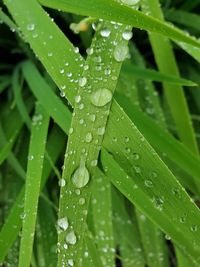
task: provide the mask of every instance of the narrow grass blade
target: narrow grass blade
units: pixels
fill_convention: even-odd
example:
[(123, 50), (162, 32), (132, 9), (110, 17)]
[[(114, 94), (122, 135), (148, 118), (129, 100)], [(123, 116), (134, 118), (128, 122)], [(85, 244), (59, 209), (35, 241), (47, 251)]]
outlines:
[(41, 241), (41, 247), (44, 259), (43, 260), (43, 264), (44, 266), (55, 267), (57, 262), (56, 246), (57, 242), (57, 234), (55, 226), (56, 224), (56, 217), (53, 211), (51, 206), (46, 203), (43, 199), (40, 199), (38, 210), (39, 216), (39, 234)]
[(93, 220), (94, 236), (94, 240), (98, 249), (101, 260), (104, 266), (108, 264), (112, 267), (114, 260), (114, 256), (115, 250), (113, 234), (112, 214), (111, 191), (111, 184), (109, 180), (104, 178), (106, 177), (102, 173), (97, 168), (92, 172), (92, 177), (94, 177), (92, 189), (91, 204)]
[[(125, 64), (123, 68), (124, 71), (127, 75), (128, 76), (130, 75), (136, 78), (139, 78), (147, 80), (162, 82), (170, 83), (178, 85), (187, 86), (196, 86), (198, 85), (194, 82), (184, 79), (163, 73), (159, 72), (154, 70), (141, 68), (134, 66), (131, 64)], [(130, 77), (126, 77), (128, 78)]]
[(35, 229), (38, 201), (42, 174), (44, 154), (48, 128), (49, 122), (49, 118), (46, 114), (42, 107), (38, 104), (36, 113), (33, 118), (31, 137), (29, 152), (28, 161), (26, 182), (25, 191), (24, 210), (24, 214), (22, 230), (22, 234), (20, 246), (19, 267), (29, 267), (31, 260), (33, 245), (33, 241)]
[(141, 236), (141, 240), (143, 245), (148, 266), (151, 267), (157, 267), (157, 266), (161, 267), (165, 267), (169, 266), (168, 256), (167, 252), (167, 248), (164, 237), (163, 233), (158, 229), (156, 225), (149, 220), (143, 213), (138, 210), (137, 209), (136, 213)]
[(114, 188), (112, 188), (113, 211), (113, 221), (115, 233), (115, 237), (116, 247), (119, 249), (120, 259), (124, 267), (134, 266), (137, 267), (143, 267), (145, 264), (145, 260), (143, 248), (141, 243), (140, 236), (136, 218), (133, 214), (130, 216), (126, 207), (125, 206), (125, 200), (121, 194)]

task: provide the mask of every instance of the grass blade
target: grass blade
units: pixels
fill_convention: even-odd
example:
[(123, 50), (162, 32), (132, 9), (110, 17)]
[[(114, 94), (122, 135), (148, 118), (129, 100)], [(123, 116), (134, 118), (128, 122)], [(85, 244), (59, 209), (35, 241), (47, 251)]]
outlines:
[(22, 229), (22, 234), (20, 248), (19, 263), (18, 267), (29, 267), (30, 265), (32, 253), (33, 242), (36, 220), (38, 201), (42, 174), (44, 153), (45, 151), (45, 145), (46, 141), (49, 122), (49, 118), (46, 114), (42, 107), (43, 106), (38, 105), (35, 117), (33, 119), (31, 137), (29, 152), (27, 171), (26, 185), (25, 189), (24, 212), (23, 224)]

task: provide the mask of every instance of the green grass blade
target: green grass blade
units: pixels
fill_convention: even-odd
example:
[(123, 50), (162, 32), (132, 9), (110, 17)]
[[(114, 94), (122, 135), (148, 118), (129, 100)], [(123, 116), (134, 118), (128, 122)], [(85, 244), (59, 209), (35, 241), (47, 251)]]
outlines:
[(161, 267), (165, 267), (169, 266), (167, 251), (167, 249), (163, 233), (158, 229), (156, 225), (149, 220), (143, 213), (138, 210), (137, 209), (136, 215), (137, 213), (137, 218), (141, 236), (141, 238), (143, 245), (147, 261), (148, 266), (151, 267), (157, 267), (157, 266)]
[[(92, 175), (92, 170), (97, 164), (98, 155), (104, 134), (113, 93), (115, 89), (122, 62), (125, 58), (127, 54), (127, 40), (122, 38), (122, 33), (130, 29), (129, 27), (103, 22), (98, 28), (91, 47), (92, 54), (88, 56), (86, 63), (87, 67), (79, 81), (80, 88), (75, 97), (75, 106), (68, 143), (66, 155), (66, 159), (64, 165), (63, 179), (65, 179), (67, 184), (67, 189), (64, 187), (61, 188), (61, 195), (59, 207), (59, 218), (65, 218), (66, 214), (71, 226), (67, 231), (59, 231), (58, 238), (60, 244), (58, 258), (58, 266), (61, 266), (67, 260), (71, 260), (76, 264), (81, 266), (83, 243), (87, 213), (83, 213), (83, 209), (87, 211), (91, 192), (90, 183), (87, 185), (89, 179), (95, 179)], [(76, 179), (76, 172), (86, 168), (87, 182), (84, 186), (77, 185), (77, 182), (73, 182), (73, 178)], [(65, 240), (72, 230), (79, 239), (66, 250), (64, 248)], [(79, 204), (80, 196), (76, 194), (77, 187), (81, 192), (81, 196), (84, 200), (83, 206)], [(125, 51), (122, 56), (118, 57), (118, 51)], [(102, 80), (107, 83), (102, 89)], [(117, 26), (119, 31), (114, 30)], [(74, 162), (73, 166), (70, 162)], [(98, 49), (101, 45), (101, 50)], [(110, 73), (113, 71), (114, 75)]]
[[(170, 107), (171, 112), (177, 128), (178, 134), (182, 142), (191, 149), (193, 153), (198, 154), (198, 147), (196, 142), (194, 133), (192, 125), (190, 118), (186, 100), (183, 92), (181, 88), (177, 86), (171, 86), (164, 83), (164, 89), (166, 98), (168, 103)], [(179, 71), (176, 62), (174, 54), (170, 44), (166, 37), (162, 38), (156, 34), (151, 34), (149, 37), (154, 54), (159, 70), (164, 73), (179, 76)], [(158, 0), (145, 0), (143, 2), (144, 10), (154, 16), (162, 20), (163, 20), (163, 16)], [(179, 109), (176, 108), (177, 102), (179, 103)]]
[[(129, 169), (128, 164), (118, 164), (109, 153), (104, 150), (101, 155), (102, 163), (106, 171), (106, 175), (110, 178), (112, 182), (130, 201), (167, 234), (171, 237), (171, 238), (182, 251), (185, 254), (189, 256), (191, 261), (198, 265), (200, 260), (199, 257), (199, 249), (198, 245), (200, 236), (198, 234), (200, 212), (183, 189), (163, 163), (158, 163), (158, 156), (154, 153), (152, 153), (152, 158), (147, 159), (146, 154), (140, 153), (141, 158), (139, 163), (147, 169), (142, 169), (140, 175), (137, 168), (137, 173), (133, 170)], [(151, 175), (152, 186), (142, 178), (141, 173), (143, 174), (143, 177), (149, 177)], [(146, 142), (143, 140), (143, 147), (146, 146)], [(126, 167), (127, 173), (124, 172), (123, 167)], [(176, 188), (178, 193), (173, 193)], [(146, 161), (145, 165), (140, 161)], [(176, 203), (176, 206), (175, 206), (170, 203)], [(162, 177), (166, 177), (163, 182)], [(154, 160), (157, 161), (154, 166)], [(134, 142), (138, 139), (134, 138)], [(128, 173), (129, 178), (126, 177)], [(157, 176), (155, 175), (155, 169)]]
[[(22, 70), (25, 78), (31, 90), (39, 102), (42, 104), (49, 116), (51, 116), (66, 134), (69, 131), (71, 119), (71, 114), (64, 104), (60, 100), (55, 94), (47, 83), (44, 79), (39, 73), (37, 69), (34, 65), (34, 64), (29, 61), (27, 61), (22, 64)], [(48, 94), (48, 98), (46, 97)]]
[(29, 267), (31, 260), (33, 245), (33, 241), (35, 229), (38, 201), (42, 174), (44, 154), (48, 128), (49, 122), (49, 118), (46, 114), (41, 105), (38, 105), (36, 113), (33, 118), (32, 128), (31, 133), (31, 138), (29, 151), (27, 171), (26, 184), (25, 189), (24, 212), (24, 216), (23, 221), (21, 242), (20, 244), (19, 267)]
[(112, 216), (111, 190), (111, 184), (109, 180), (104, 178), (106, 177), (96, 168), (91, 176), (95, 177), (93, 181), (91, 201), (92, 214), (93, 218), (94, 240), (97, 246), (102, 263), (105, 265), (113, 266), (115, 250), (114, 243), (113, 233)]
[(140, 238), (140, 235), (135, 214), (130, 215), (126, 206), (125, 208), (125, 200), (121, 194), (117, 192), (115, 188), (112, 188), (113, 211), (113, 221), (116, 239), (116, 245), (119, 250), (122, 263), (124, 267), (134, 266), (137, 267), (144, 267), (145, 263), (144, 253)]
[(31, 121), (22, 97), (21, 93), (22, 87), (20, 83), (20, 68), (21, 67), (17, 66), (14, 71), (12, 79), (12, 86), (14, 93), (16, 104), (20, 114), (22, 118), (24, 123), (26, 123), (27, 126), (30, 130), (31, 126)]
[(147, 80), (162, 82), (170, 83), (178, 85), (187, 86), (196, 86), (198, 85), (194, 82), (184, 79), (163, 73), (154, 70), (141, 68), (135, 66), (131, 64), (126, 64), (125, 66), (124, 64), (123, 70), (126, 74), (128, 77), (126, 78), (129, 78), (129, 75), (133, 76), (135, 78), (139, 78)]
[(73, 1), (67, 0), (61, 0), (57, 1), (53, 0), (40, 0), (41, 3), (46, 6), (57, 9), (85, 16), (91, 16), (97, 18), (101, 18), (107, 20), (114, 21), (152, 32), (156, 32), (164, 35), (168, 37), (173, 39), (177, 39), (184, 42), (190, 43), (195, 46), (200, 47), (200, 43), (192, 38), (186, 35), (177, 28), (152, 17), (146, 15), (141, 12), (124, 5), (122, 5), (116, 1), (112, 0), (83, 0), (81, 1), (77, 0)]

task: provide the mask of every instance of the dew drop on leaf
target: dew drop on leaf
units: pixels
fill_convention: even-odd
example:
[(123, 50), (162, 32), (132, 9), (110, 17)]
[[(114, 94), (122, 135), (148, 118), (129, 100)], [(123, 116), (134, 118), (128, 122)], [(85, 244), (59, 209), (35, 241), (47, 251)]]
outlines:
[(122, 34), (123, 39), (128, 41), (129, 40), (132, 38), (132, 32), (130, 31), (124, 31)]
[(106, 89), (100, 89), (92, 93), (90, 99), (92, 104), (99, 107), (103, 106), (110, 102), (112, 98), (112, 94), (110, 90)]
[(86, 134), (85, 140), (88, 144), (89, 143), (92, 141), (92, 134), (90, 132)]
[(87, 78), (85, 77), (83, 77), (79, 79), (79, 85), (80, 87), (84, 87), (85, 86), (87, 82)]
[(77, 168), (71, 178), (72, 183), (74, 184), (76, 188), (81, 188), (85, 186), (86, 186), (89, 181), (90, 176), (87, 167), (86, 169), (85, 163), (82, 159), (80, 165), (78, 168)]
[(75, 234), (73, 230), (67, 234), (66, 237), (66, 241), (67, 243), (72, 245), (76, 244), (77, 239)]
[(122, 62), (127, 58), (129, 51), (128, 46), (126, 45), (120, 44), (116, 46), (114, 50), (114, 57), (117, 62)]
[(33, 31), (35, 29), (35, 25), (33, 23), (29, 23), (28, 25), (27, 23), (27, 30), (29, 31)]
[(63, 218), (58, 219), (57, 224), (60, 229), (64, 231), (66, 231), (67, 230), (69, 225), (67, 217), (63, 217)]
[(102, 37), (106, 37), (106, 38), (110, 36), (111, 31), (110, 30), (105, 28), (106, 29), (102, 29), (100, 32), (100, 34)]

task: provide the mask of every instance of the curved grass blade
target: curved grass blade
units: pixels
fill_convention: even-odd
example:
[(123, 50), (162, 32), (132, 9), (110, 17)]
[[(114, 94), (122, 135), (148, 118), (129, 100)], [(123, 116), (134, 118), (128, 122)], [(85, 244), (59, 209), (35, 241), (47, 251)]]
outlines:
[(42, 174), (44, 154), (48, 128), (49, 123), (49, 119), (41, 105), (38, 105), (36, 113), (33, 118), (30, 144), (28, 160), (27, 173), (26, 183), (25, 188), (24, 211), (23, 223), (22, 230), (22, 234), (20, 246), (19, 262), (18, 267), (30, 267), (33, 245), (33, 241), (35, 229), (38, 201)]
[(45, 6), (85, 16), (91, 16), (97, 18), (101, 18), (107, 20), (119, 22), (123, 24), (132, 26), (141, 29), (162, 34), (170, 38), (189, 43), (197, 47), (200, 47), (200, 43), (196, 40), (186, 35), (185, 33), (171, 25), (154, 18), (146, 15), (141, 12), (124, 5), (122, 5), (116, 1), (112, 0), (83, 0), (81, 1), (77, 0), (73, 1), (67, 0), (40, 0), (41, 4), (45, 5)]

